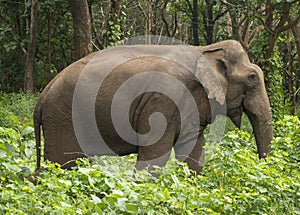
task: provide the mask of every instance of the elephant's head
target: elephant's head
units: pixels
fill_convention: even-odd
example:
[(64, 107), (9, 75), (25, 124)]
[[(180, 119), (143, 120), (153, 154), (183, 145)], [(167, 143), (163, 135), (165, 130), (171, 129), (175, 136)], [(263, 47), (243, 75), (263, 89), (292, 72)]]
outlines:
[[(259, 156), (261, 158), (265, 157), (269, 151), (269, 146), (273, 135), (272, 126), (272, 118), (270, 106), (264, 83), (263, 71), (256, 65), (251, 63), (246, 53), (238, 41), (229, 40), (202, 47), (196, 47), (205, 57), (209, 62), (221, 81), (224, 91), (226, 99), (227, 114), (236, 126), (240, 128), (242, 113), (245, 112), (251, 122), (256, 140)], [(215, 86), (209, 86), (214, 84), (214, 82), (209, 82), (207, 88), (215, 89)], [(214, 95), (210, 97), (218, 97), (218, 95)]]

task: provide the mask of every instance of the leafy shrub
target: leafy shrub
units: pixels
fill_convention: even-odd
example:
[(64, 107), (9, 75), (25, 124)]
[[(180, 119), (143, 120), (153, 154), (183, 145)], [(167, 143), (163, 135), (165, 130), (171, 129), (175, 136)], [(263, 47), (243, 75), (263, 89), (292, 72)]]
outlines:
[(142, 214), (300, 214), (300, 166), (299, 162), (300, 124), (298, 117), (287, 116), (281, 120), (276, 122), (274, 131), (275, 135), (272, 144), (272, 152), (266, 160), (259, 160), (253, 137), (247, 131), (234, 130), (227, 132), (221, 142), (217, 144), (207, 144), (207, 155), (202, 175), (195, 176), (193, 171), (188, 168), (186, 164), (178, 161), (172, 156), (165, 167), (157, 170), (160, 174), (159, 178), (154, 178), (145, 171), (135, 171), (134, 168), (136, 156), (112, 157), (103, 156), (96, 158), (93, 164), (84, 159), (77, 160), (78, 165), (71, 170), (61, 170), (57, 164), (44, 161), (43, 165), (48, 170), (41, 172), (35, 185), (25, 178), (34, 171), (35, 166), (34, 145), (32, 129), (28, 128), (28, 133), (18, 129), (0, 127), (0, 214)]
[[(217, 146), (210, 147), (214, 150), (206, 165), (205, 170), (207, 175), (214, 183), (211, 182), (215, 187), (219, 181), (219, 189), (212, 195), (215, 199), (219, 193), (221, 194), (217, 200), (224, 205), (222, 214), (300, 214), (300, 209), (299, 192), (300, 186), (299, 182), (300, 176), (299, 172), (300, 168), (299, 161), (299, 145), (295, 144), (285, 144), (294, 134), (294, 143), (300, 142), (299, 130), (300, 126), (298, 118), (291, 118), (287, 117), (276, 123), (275, 136), (272, 145), (273, 150), (270, 155), (266, 160), (260, 160), (257, 158), (256, 149), (254, 141), (247, 132), (237, 131), (228, 132), (221, 143), (221, 147)], [(231, 200), (230, 202), (222, 201), (222, 197), (226, 196)], [(296, 124), (292, 127), (289, 126), (291, 122), (292, 119)], [(277, 135), (285, 137), (280, 139)], [(280, 129), (282, 133), (277, 133)], [(220, 192), (223, 188), (224, 192)]]
[(300, 157), (300, 123), (298, 117), (292, 116), (286, 116), (281, 120), (276, 122), (275, 130), (276, 136), (273, 141), (272, 147), (274, 152), (274, 156), (278, 156), (278, 158), (282, 159), (283, 164), (285, 164), (285, 169), (291, 171), (299, 171)]
[(12, 128), (21, 129), (23, 125), (24, 128), (28, 125), (33, 125), (32, 120), (33, 110), (35, 105), (37, 101), (38, 95), (36, 94), (31, 94), (19, 93), (21, 94), (12, 93), (8, 94), (0, 92), (0, 126), (8, 128)]
[[(286, 54), (280, 50), (278, 46), (274, 46), (274, 56), (268, 60), (264, 55), (267, 51), (268, 47), (266, 46), (268, 39), (268, 35), (265, 31), (256, 39), (251, 50), (251, 54), (254, 58), (254, 62), (260, 66), (263, 70), (265, 77), (265, 81), (272, 111), (273, 117), (276, 121), (282, 119), (284, 115), (289, 114), (290, 107), (291, 105), (288, 101), (286, 89), (284, 89), (284, 83), (285, 69), (286, 71), (284, 60), (283, 60)], [(285, 38), (279, 37), (279, 41), (285, 41)]]

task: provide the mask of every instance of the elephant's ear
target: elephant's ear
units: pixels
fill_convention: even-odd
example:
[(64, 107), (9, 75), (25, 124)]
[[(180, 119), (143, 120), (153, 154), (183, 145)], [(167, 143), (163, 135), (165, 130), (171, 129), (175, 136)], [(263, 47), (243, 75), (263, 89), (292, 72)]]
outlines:
[(222, 67), (226, 66), (218, 58), (220, 57), (221, 60), (221, 53), (219, 57), (215, 57), (212, 55), (208, 57), (207, 55), (205, 54), (198, 58), (197, 63), (197, 78), (198, 78), (200, 82), (206, 90), (209, 99), (216, 99), (216, 101), (222, 105), (225, 103), (225, 99), (227, 91), (227, 83), (224, 72), (226, 72)]
[(229, 57), (227, 55), (229, 54), (227, 49), (221, 48), (209, 48), (205, 49), (205, 48), (201, 50), (201, 52), (209, 62), (214, 69), (220, 74), (224, 76), (229, 75), (227, 74), (231, 71), (230, 64), (228, 61)]

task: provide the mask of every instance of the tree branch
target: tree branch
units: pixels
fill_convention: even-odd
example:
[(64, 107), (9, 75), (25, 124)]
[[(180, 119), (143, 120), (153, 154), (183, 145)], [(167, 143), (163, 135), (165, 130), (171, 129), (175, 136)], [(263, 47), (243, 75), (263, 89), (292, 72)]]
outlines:
[(163, 22), (164, 22), (166, 29), (167, 36), (170, 37), (171, 35), (169, 28), (169, 25), (167, 21), (165, 16), (165, 12), (168, 2), (168, 0), (166, 0), (162, 8), (160, 9), (161, 13), (161, 17)]
[(178, 25), (177, 12), (175, 12), (174, 23), (175, 21), (174, 26), (175, 24), (171, 37), (173, 37), (176, 33)]
[(190, 0), (186, 0), (186, 1), (191, 12), (193, 12), (193, 8), (190, 2), (188, 1)]
[(288, 21), (288, 25), (284, 26), (280, 29), (279, 33), (286, 31), (296, 26), (297, 26), (298, 22), (299, 24), (300, 19), (300, 15), (296, 18), (295, 19), (295, 20)]

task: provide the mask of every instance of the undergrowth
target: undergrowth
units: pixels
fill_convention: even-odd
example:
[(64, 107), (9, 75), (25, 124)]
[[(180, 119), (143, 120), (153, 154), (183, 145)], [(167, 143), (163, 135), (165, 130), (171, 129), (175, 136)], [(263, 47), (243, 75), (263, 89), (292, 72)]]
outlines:
[[(77, 166), (70, 170), (61, 170), (58, 164), (47, 162), (41, 164), (48, 169), (40, 173), (36, 185), (25, 179), (35, 171), (35, 150), (32, 124), (18, 121), (12, 127), (0, 126), (0, 214), (154, 214), (279, 214), (300, 214), (300, 122), (298, 118), (293, 116), (287, 116), (274, 124), (274, 138), (272, 142), (272, 153), (265, 159), (259, 161), (254, 139), (247, 131), (234, 129), (227, 132), (219, 143), (209, 143), (206, 147), (207, 154), (202, 174), (197, 176), (188, 168), (186, 164), (178, 161), (172, 156), (165, 167), (157, 170), (161, 175), (155, 179), (145, 171), (136, 171), (134, 168), (136, 157), (135, 155), (120, 157), (97, 157), (92, 164), (85, 159), (77, 160)], [(22, 114), (15, 117), (30, 117), (30, 116)], [(11, 109), (10, 113), (17, 113)]]

